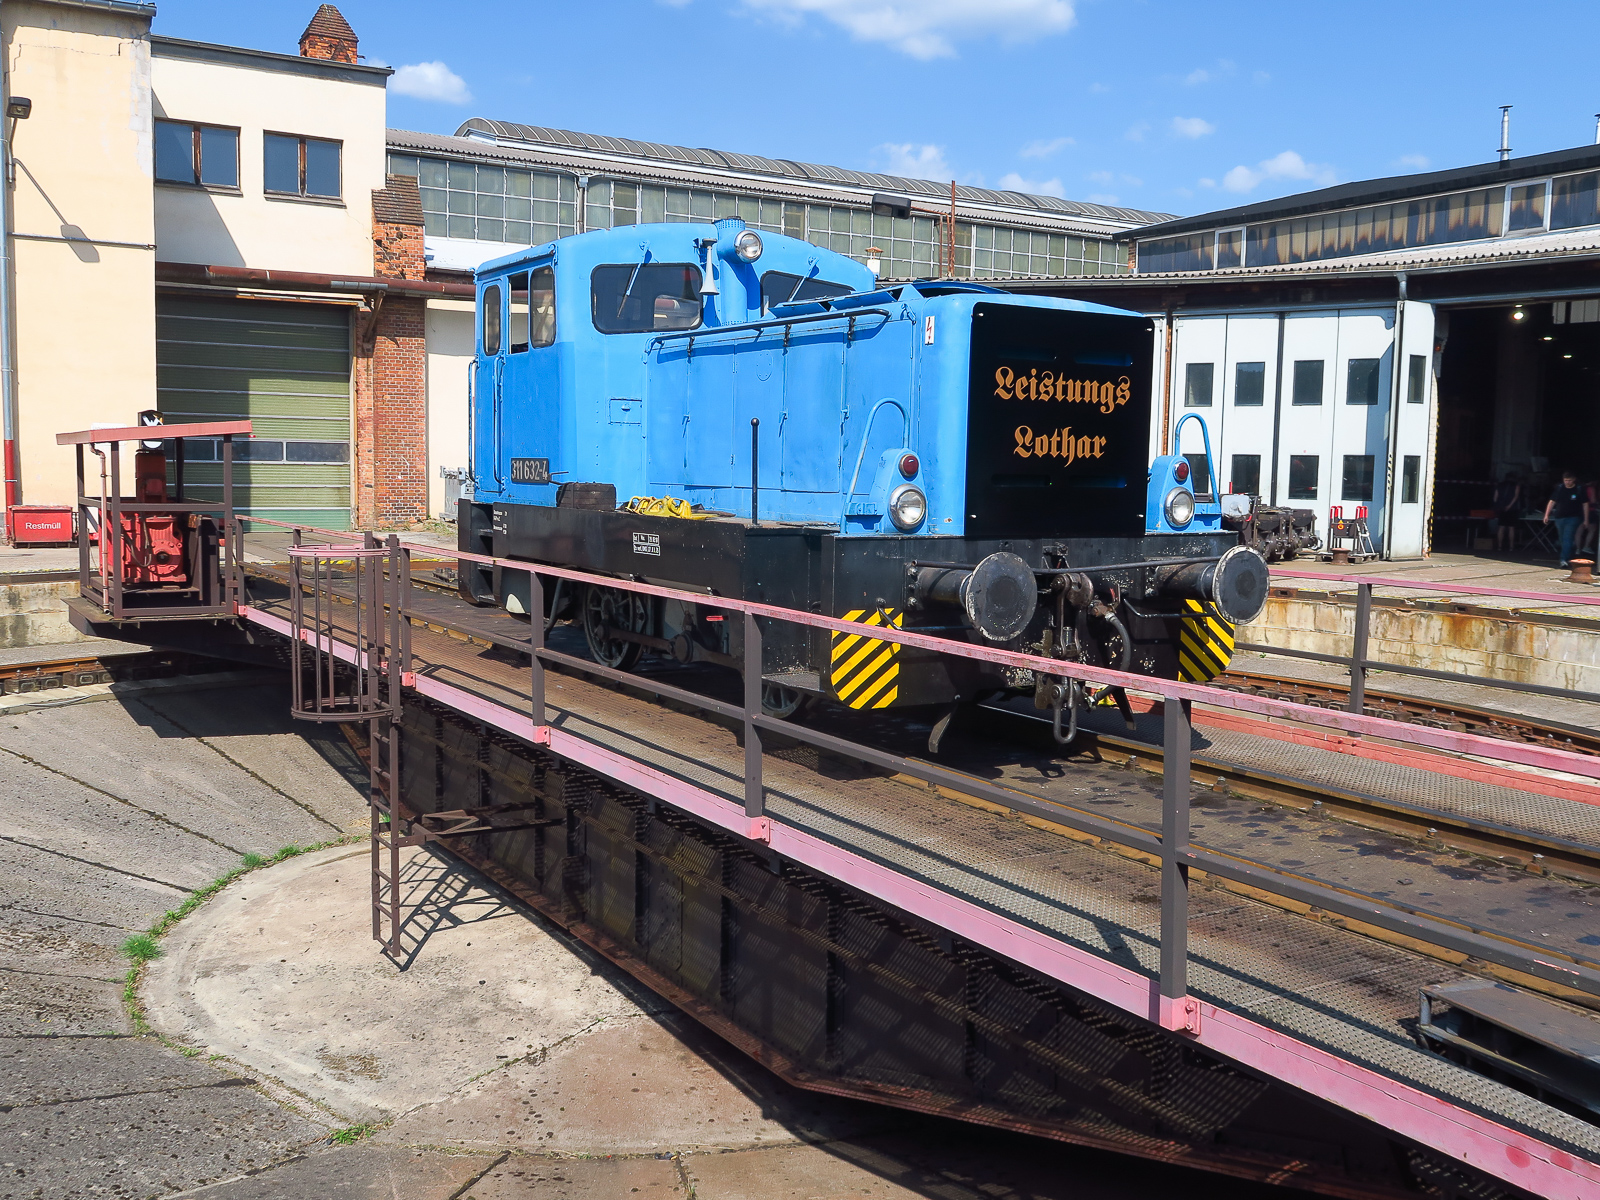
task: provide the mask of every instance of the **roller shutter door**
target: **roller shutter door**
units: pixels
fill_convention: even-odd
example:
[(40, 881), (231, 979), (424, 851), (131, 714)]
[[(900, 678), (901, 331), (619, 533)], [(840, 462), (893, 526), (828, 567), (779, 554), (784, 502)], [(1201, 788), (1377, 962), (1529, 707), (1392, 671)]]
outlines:
[[(253, 422), (254, 438), (236, 452), (235, 507), (251, 515), (341, 529), (351, 527), (351, 359), (348, 309), (333, 306), (160, 296), (157, 303), (157, 359), (158, 405), (167, 424), (247, 417)], [(188, 454), (185, 486), (197, 499), (220, 500), (221, 468), (212, 445), (196, 442)]]

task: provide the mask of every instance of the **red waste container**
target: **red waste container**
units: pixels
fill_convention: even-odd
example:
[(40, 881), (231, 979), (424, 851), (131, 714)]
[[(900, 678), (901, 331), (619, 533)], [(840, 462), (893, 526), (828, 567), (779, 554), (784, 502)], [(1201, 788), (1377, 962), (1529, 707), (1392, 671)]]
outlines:
[(75, 543), (73, 509), (64, 506), (18, 505), (6, 509), (6, 534), (12, 545), (71, 545)]

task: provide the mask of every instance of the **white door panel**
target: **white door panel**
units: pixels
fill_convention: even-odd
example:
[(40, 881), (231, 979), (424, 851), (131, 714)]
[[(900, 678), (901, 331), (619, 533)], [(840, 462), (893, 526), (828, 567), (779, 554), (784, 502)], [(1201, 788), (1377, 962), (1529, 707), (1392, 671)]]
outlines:
[[(1277, 344), (1279, 320), (1276, 314), (1229, 316), (1221, 396), (1223, 419), (1213, 430), (1212, 443), (1223, 491), (1249, 491), (1265, 496), (1270, 488), (1273, 432), (1277, 378)], [(1249, 487), (1252, 474), (1258, 483)]]
[(1392, 558), (1419, 558), (1426, 549), (1427, 516), (1431, 508), (1433, 472), (1432, 456), (1436, 393), (1433, 371), (1434, 307), (1430, 304), (1408, 300), (1401, 303), (1401, 352), (1398, 356), (1398, 403), (1392, 417), (1394, 443), (1389, 459), (1386, 556)]
[[(1223, 435), (1226, 416), (1226, 366), (1228, 351), (1229, 318), (1222, 316), (1193, 316), (1180, 319), (1175, 330), (1172, 419), (1173, 426), (1187, 413), (1197, 413), (1206, 424), (1214, 458)], [(1172, 449), (1186, 453), (1203, 452), (1205, 442), (1190, 421), (1183, 434), (1183, 445)], [(1215, 466), (1220, 474), (1224, 469), (1218, 461)]]
[(1337, 367), (1331, 380), (1332, 456), (1329, 466), (1327, 503), (1341, 506), (1346, 517), (1355, 517), (1360, 506), (1367, 507), (1368, 527), (1375, 548), (1382, 549), (1386, 493), (1388, 430), (1391, 408), (1394, 356), (1394, 309), (1357, 311), (1340, 311)]
[(1283, 345), (1283, 374), (1279, 421), (1278, 455), (1270, 488), (1273, 502), (1287, 507), (1311, 509), (1316, 513), (1317, 530), (1325, 536), (1330, 498), (1338, 487), (1332, 476), (1334, 387), (1339, 361), (1340, 320), (1337, 311), (1315, 311), (1290, 314), (1285, 321)]

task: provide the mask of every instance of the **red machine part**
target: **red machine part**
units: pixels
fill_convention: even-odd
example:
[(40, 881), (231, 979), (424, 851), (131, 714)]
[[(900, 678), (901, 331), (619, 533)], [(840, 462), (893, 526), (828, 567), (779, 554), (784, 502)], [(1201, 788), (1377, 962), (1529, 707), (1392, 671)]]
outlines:
[[(179, 514), (125, 513), (121, 517), (121, 564), (123, 585), (157, 585), (186, 584), (188, 580), (184, 541), (185, 522)], [(159, 504), (167, 501), (165, 454), (158, 450), (139, 449), (135, 457), (135, 494), (132, 503)], [(103, 570), (110, 569), (105, 550), (102, 546)]]

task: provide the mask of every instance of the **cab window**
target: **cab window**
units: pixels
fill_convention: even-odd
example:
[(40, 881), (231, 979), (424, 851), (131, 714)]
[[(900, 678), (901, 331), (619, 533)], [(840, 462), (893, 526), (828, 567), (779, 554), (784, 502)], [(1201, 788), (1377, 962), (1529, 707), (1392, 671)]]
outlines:
[(698, 265), (683, 263), (606, 264), (595, 268), (591, 276), (591, 300), (593, 324), (598, 331), (607, 334), (687, 330), (699, 327), (702, 317), (700, 290), (702, 276)]
[(509, 351), (514, 354), (553, 344), (555, 338), (554, 277), (553, 267), (546, 266), (527, 272), (520, 272), (509, 277)]
[(484, 355), (496, 355), (500, 353), (502, 338), (502, 292), (500, 284), (496, 283), (485, 287), (480, 300), (482, 346)]
[(770, 311), (774, 305), (793, 302), (825, 299), (850, 294), (854, 288), (813, 277), (805, 277), (778, 271), (768, 271), (761, 278), (763, 311)]

